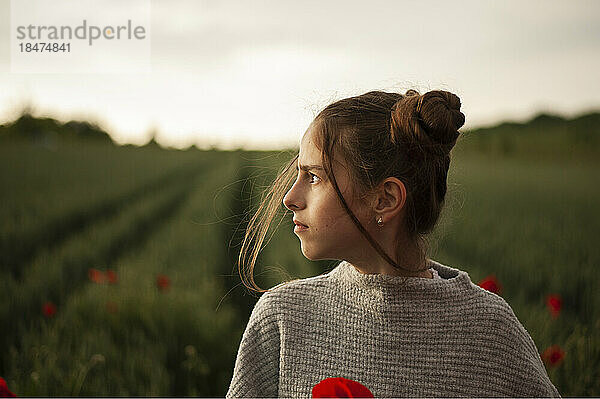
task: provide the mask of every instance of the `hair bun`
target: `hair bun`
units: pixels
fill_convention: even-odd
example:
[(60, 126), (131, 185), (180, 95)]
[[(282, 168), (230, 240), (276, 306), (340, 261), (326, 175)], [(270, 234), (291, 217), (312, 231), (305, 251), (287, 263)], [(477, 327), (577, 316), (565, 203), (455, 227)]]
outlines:
[(447, 91), (434, 90), (421, 95), (415, 90), (410, 89), (406, 92), (405, 96), (396, 103), (392, 109), (391, 134), (392, 141), (396, 144), (400, 142), (412, 149), (417, 149), (435, 156), (447, 156), (454, 145), (459, 134), (458, 129), (464, 125), (466, 116), (460, 111), (461, 103), (459, 97)]

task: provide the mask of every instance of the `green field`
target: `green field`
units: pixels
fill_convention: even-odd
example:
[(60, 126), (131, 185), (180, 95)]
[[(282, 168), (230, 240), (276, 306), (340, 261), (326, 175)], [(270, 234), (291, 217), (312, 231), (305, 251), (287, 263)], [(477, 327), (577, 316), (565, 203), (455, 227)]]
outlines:
[[(244, 227), (260, 198), (261, 190), (290, 153), (235, 151), (165, 150), (155, 146), (121, 148), (100, 140), (69, 139), (49, 145), (45, 140), (10, 140), (0, 141), (0, 175), (2, 207), (0, 211), (0, 374), (18, 396), (71, 396), (138, 396), (224, 396), (228, 387), (239, 342), (256, 297), (242, 288), (235, 264)], [(502, 294), (531, 335), (540, 351), (557, 344), (566, 352), (563, 362), (555, 366), (547, 365), (549, 376), (563, 396), (600, 396), (600, 288), (595, 276), (600, 257), (597, 241), (600, 230), (599, 152), (585, 145), (580, 157), (549, 150), (530, 157), (523, 148), (500, 141), (496, 147), (478, 142), (469, 150), (459, 146), (452, 160), (446, 209), (432, 238), (431, 258), (468, 272), (474, 283), (493, 273), (503, 285)], [(286, 279), (312, 276), (332, 268), (334, 261), (310, 262), (303, 258), (288, 214), (262, 256), (254, 276), (263, 289)], [(90, 269), (115, 271), (117, 283), (93, 283), (88, 274)], [(544, 300), (549, 293), (563, 297), (561, 315), (552, 319)], [(50, 301), (57, 307), (54, 315), (46, 316), (42, 307)], [(156, 284), (158, 275), (167, 276), (171, 284), (163, 289)]]

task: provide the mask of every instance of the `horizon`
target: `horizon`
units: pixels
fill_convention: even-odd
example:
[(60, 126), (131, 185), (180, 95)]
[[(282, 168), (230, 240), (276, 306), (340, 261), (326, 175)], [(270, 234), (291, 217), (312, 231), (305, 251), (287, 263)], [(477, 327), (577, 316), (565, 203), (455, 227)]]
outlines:
[[(90, 123), (92, 125), (97, 127), (108, 135), (114, 145), (119, 146), (124, 146), (131, 145), (141, 147), (148, 145), (153, 141), (163, 149), (184, 150), (195, 148), (199, 150), (241, 151), (284, 151), (297, 149), (297, 144), (285, 146), (269, 147), (260, 146), (252, 147), (236, 146), (238, 147), (222, 147), (216, 144), (208, 144), (201, 146), (196, 143), (192, 143), (185, 147), (177, 147), (162, 143), (154, 136), (150, 136), (146, 142), (140, 143), (120, 143), (116, 141), (111, 132), (105, 129), (104, 126), (93, 121), (80, 119), (71, 119), (63, 120), (56, 118), (52, 115), (37, 115), (29, 109), (24, 109), (16, 117), (5, 121), (0, 121), (0, 127), (14, 123), (21, 117), (25, 115), (29, 115), (37, 119), (52, 119), (63, 125), (70, 122)], [(600, 107), (599, 107), (568, 115), (552, 112), (547, 112), (541, 111), (521, 120), (509, 119), (501, 120), (491, 124), (458, 129), (461, 134), (469, 134), (474, 131), (492, 129), (507, 124), (527, 125), (536, 119), (542, 116), (556, 117), (568, 122), (589, 115), (600, 115)]]

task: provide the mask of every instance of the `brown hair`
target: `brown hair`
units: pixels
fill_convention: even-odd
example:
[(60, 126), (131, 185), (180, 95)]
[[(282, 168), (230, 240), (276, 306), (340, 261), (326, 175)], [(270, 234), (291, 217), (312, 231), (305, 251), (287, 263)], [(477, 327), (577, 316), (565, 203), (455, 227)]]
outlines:
[[(450, 161), (450, 152), (459, 137), (458, 129), (464, 125), (465, 117), (460, 110), (460, 98), (451, 92), (434, 90), (421, 95), (416, 90), (409, 90), (404, 94), (375, 91), (337, 101), (324, 108), (315, 118), (312, 125), (316, 130), (317, 146), (321, 149), (323, 167), (336, 192), (341, 204), (363, 235), (385, 260), (394, 267), (403, 268), (394, 261), (369, 234), (349, 208), (341, 193), (333, 172), (334, 154), (338, 152), (343, 160), (353, 160), (346, 163), (359, 195), (366, 195), (387, 177), (394, 176), (404, 183), (407, 190), (405, 228), (409, 238), (417, 244), (424, 260), (427, 249), (426, 235), (434, 229), (443, 206), (447, 188), (446, 180)], [(257, 292), (266, 292), (255, 285), (253, 277), (253, 269), (271, 223), (282, 203), (283, 198), (295, 176), (296, 155), (280, 172), (261, 202), (258, 209), (249, 222), (238, 260), (240, 276), (246, 287)], [(247, 273), (252, 287), (244, 281)]]

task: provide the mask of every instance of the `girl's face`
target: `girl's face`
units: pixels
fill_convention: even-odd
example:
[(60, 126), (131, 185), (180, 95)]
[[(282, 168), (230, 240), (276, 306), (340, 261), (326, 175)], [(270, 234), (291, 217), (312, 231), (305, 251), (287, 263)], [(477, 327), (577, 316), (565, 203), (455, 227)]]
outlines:
[[(314, 141), (314, 131), (311, 126), (304, 135), (301, 141), (297, 166), (298, 174), (293, 185), (284, 197), (283, 202), (287, 209), (292, 211), (295, 224), (294, 231), (300, 240), (302, 253), (309, 259), (313, 260), (326, 259), (347, 259), (361, 254), (367, 242), (352, 221), (340, 203), (332, 184), (328, 179), (321, 163), (321, 153)], [(368, 207), (360, 201), (354, 199), (354, 192), (348, 172), (342, 163), (334, 161), (333, 171), (340, 189), (348, 205), (362, 224), (368, 228), (368, 221), (375, 216), (369, 213)]]

